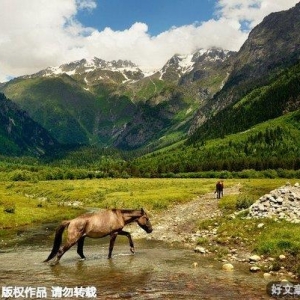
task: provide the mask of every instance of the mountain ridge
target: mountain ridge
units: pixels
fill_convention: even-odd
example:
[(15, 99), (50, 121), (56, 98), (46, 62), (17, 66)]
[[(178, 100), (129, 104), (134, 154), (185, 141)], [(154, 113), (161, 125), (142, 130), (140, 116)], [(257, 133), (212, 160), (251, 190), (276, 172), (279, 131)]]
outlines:
[[(154, 143), (162, 137), (170, 135), (169, 143), (186, 135), (188, 125), (199, 103), (205, 102), (214, 93), (221, 88), (221, 83), (227, 77), (227, 72), (223, 72), (219, 80), (213, 82), (209, 80), (209, 74), (219, 74), (220, 65), (225, 62), (231, 54), (220, 49), (206, 50), (201, 49), (190, 56), (174, 55), (162, 70), (153, 74), (144, 73), (135, 65), (128, 61), (115, 61), (109, 62), (96, 58), (89, 60), (84, 59), (55, 67), (51, 67), (34, 74), (17, 78), (5, 84), (0, 90), (6, 94), (33, 118), (53, 134), (60, 143), (98, 144), (104, 146), (112, 146), (128, 150), (146, 146)], [(206, 68), (204, 76), (196, 75), (200, 68)], [(187, 72), (184, 61), (189, 62), (191, 69)], [(179, 82), (183, 75), (191, 77)], [(188, 57), (193, 58), (193, 62), (187, 61)], [(177, 133), (173, 134), (174, 129)]]
[(232, 104), (240, 99), (253, 89), (257, 87), (268, 83), (271, 77), (278, 74), (285, 68), (293, 65), (300, 60), (300, 36), (299, 32), (300, 24), (300, 2), (294, 7), (285, 11), (273, 13), (265, 17), (263, 21), (254, 28), (250, 33), (248, 38), (236, 54), (232, 66), (232, 70), (222, 90), (215, 94), (213, 98), (203, 107), (199, 110), (192, 126), (189, 132), (191, 134), (211, 117), (226, 107)]

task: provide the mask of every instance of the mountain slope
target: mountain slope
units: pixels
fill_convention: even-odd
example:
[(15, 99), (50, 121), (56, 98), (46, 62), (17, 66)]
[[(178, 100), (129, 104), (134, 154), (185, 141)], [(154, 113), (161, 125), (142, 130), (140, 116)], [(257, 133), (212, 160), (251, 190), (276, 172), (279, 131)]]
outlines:
[[(16, 79), (5, 86), (4, 91), (25, 110), (29, 113), (32, 118), (44, 126), (60, 142), (64, 144), (90, 144), (94, 143), (103, 144), (108, 140), (123, 126), (118, 124), (123, 118), (126, 122), (130, 116), (130, 111), (135, 107), (132, 102), (125, 97), (121, 97), (110, 95), (108, 91), (99, 87), (98, 95), (95, 95), (83, 89), (78, 82), (66, 74), (55, 77), (40, 77)], [(122, 111), (123, 115), (119, 116)]]
[(300, 109), (300, 62), (294, 66), (286, 69), (271, 80), (270, 80), (268, 84), (255, 88), (239, 101), (228, 106), (206, 122), (189, 138), (189, 143), (195, 143), (213, 138), (223, 137), (227, 134), (235, 133), (243, 131), (254, 125), (283, 115), (287, 113)]
[(271, 14), (252, 30), (247, 40), (237, 54), (218, 49), (200, 50), (188, 56), (174, 55), (161, 70), (151, 75), (143, 73), (137, 66), (127, 61), (117, 61), (107, 62), (97, 58), (90, 60), (85, 59), (60, 66), (46, 69), (36, 74), (15, 79), (0, 87), (3, 92), (50, 132), (60, 143), (112, 146), (128, 150), (141, 148), (151, 151), (183, 139), (188, 132), (194, 134), (190, 139), (191, 143), (203, 142), (208, 139), (245, 130), (251, 126), (278, 117), (287, 111), (299, 109), (298, 84), (298, 62), (300, 58), (300, 3), (290, 10)]
[(276, 76), (282, 72), (286, 67), (290, 67), (298, 62), (300, 58), (300, 36), (299, 32), (300, 24), (300, 2), (296, 6), (288, 10), (271, 14), (264, 18), (263, 22), (256, 26), (250, 33), (248, 38), (234, 58), (232, 71), (222, 90), (218, 93), (203, 107), (198, 112), (193, 125), (190, 130), (190, 133), (194, 132), (196, 128), (200, 126), (217, 113), (229, 105), (238, 101), (252, 90), (258, 87), (265, 85)]
[[(292, 9), (269, 16), (251, 32), (249, 39), (233, 59), (233, 68), (229, 78), (222, 89), (199, 110), (196, 121), (192, 127), (192, 134), (186, 143), (179, 143), (138, 159), (133, 163), (133, 168), (140, 169), (153, 176), (159, 174), (171, 172), (175, 173), (214, 170), (229, 170), (238, 171), (249, 168), (260, 170), (272, 168), (300, 169), (300, 147), (299, 143), (300, 137), (299, 119), (300, 109), (300, 33), (294, 24), (299, 24), (300, 16), (300, 3)], [(279, 36), (285, 31), (285, 36), (294, 38), (288, 40), (289, 44), (286, 48), (283, 41)], [(260, 54), (261, 48), (267, 49), (272, 53)], [(247, 61), (241, 62), (242, 57), (248, 57)], [(270, 50), (274, 48), (274, 54)]]
[(182, 142), (136, 159), (131, 163), (131, 170), (140, 170), (141, 176), (171, 176), (175, 174), (182, 173), (208, 171), (240, 171), (248, 169), (262, 170), (271, 169), (290, 169), (299, 170), (300, 166), (300, 109), (286, 114), (278, 118), (265, 122), (256, 125), (243, 132), (230, 135), (223, 138), (213, 139), (190, 145)]
[(60, 66), (48, 68), (35, 74), (21, 77), (10, 81), (0, 88), (7, 95), (23, 109), (27, 111), (32, 118), (46, 128), (62, 144), (93, 144), (105, 146), (113, 146), (128, 150), (143, 147), (159, 147), (179, 139), (185, 136), (190, 126), (192, 117), (199, 106), (204, 104), (214, 93), (220, 89), (227, 77), (229, 66), (226, 62), (233, 53), (217, 49), (196, 51), (193, 55), (185, 57), (176, 55), (166, 65), (162, 70), (151, 75), (145, 74), (136, 66), (128, 61), (115, 61), (109, 62), (96, 58), (89, 60), (85, 59)]
[(7, 99), (4, 95), (0, 93), (0, 154), (9, 156), (14, 155), (30, 155), (39, 156), (52, 151), (58, 146), (57, 141), (42, 127), (31, 119), (26, 112), (21, 110), (11, 101)]

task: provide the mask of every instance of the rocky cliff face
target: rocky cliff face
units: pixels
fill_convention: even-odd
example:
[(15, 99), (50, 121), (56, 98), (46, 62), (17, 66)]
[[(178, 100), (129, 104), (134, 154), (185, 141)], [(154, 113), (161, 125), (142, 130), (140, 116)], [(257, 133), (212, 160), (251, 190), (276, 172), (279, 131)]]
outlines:
[(241, 48), (237, 55), (233, 66), (233, 70), (229, 78), (227, 85), (259, 80), (257, 81), (263, 81), (264, 76), (268, 76), (271, 71), (275, 69), (293, 65), (295, 63), (300, 60), (300, 36), (299, 32), (300, 24), (300, 2), (295, 7), (285, 11), (270, 14), (269, 16), (265, 17), (263, 21), (252, 30), (247, 40)]
[(208, 77), (211, 71), (220, 67), (234, 52), (229, 51), (225, 51), (221, 49), (214, 48), (209, 50), (201, 49), (189, 55), (174, 55), (165, 65), (160, 72), (161, 76), (161, 79), (169, 81), (174, 81), (178, 82), (182, 84), (193, 81), (197, 81), (202, 77)]
[(251, 31), (248, 38), (239, 51), (232, 59), (232, 69), (224, 86), (206, 105), (199, 110), (190, 131), (191, 134), (208, 119), (231, 104), (235, 103), (254, 88), (265, 84), (280, 71), (297, 63), (300, 58), (300, 36), (299, 32), (300, 24), (300, 2), (295, 7), (285, 11), (270, 14), (258, 25)]

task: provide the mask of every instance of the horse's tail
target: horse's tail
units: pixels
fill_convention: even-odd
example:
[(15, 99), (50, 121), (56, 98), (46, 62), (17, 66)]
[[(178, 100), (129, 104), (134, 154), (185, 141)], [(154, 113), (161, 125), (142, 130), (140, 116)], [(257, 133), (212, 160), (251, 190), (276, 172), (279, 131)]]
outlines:
[(55, 236), (52, 250), (50, 254), (46, 260), (43, 262), (47, 262), (50, 260), (56, 255), (59, 249), (62, 242), (62, 235), (66, 227), (69, 225), (70, 221), (63, 221), (60, 226), (56, 229), (56, 232)]

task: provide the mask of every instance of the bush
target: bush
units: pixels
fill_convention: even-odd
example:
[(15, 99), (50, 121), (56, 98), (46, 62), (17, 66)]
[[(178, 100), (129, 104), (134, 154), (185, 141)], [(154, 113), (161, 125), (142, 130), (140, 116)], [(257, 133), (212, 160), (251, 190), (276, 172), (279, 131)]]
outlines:
[(246, 169), (244, 170), (243, 170), (239, 172), (237, 172), (238, 176), (236, 177), (243, 178), (258, 178), (259, 176), (259, 172), (255, 171), (257, 170), (250, 169)]
[(31, 173), (27, 171), (17, 170), (15, 171), (13, 171), (10, 177), (11, 180), (14, 181), (27, 181), (31, 180)]
[(248, 196), (244, 196), (242, 197), (237, 199), (236, 204), (236, 208), (237, 210), (241, 210), (249, 208), (249, 207), (256, 201)]
[(265, 178), (269, 178), (273, 179), (278, 177), (278, 176), (276, 171), (271, 169), (266, 169), (268, 170), (264, 170), (263, 173)]

